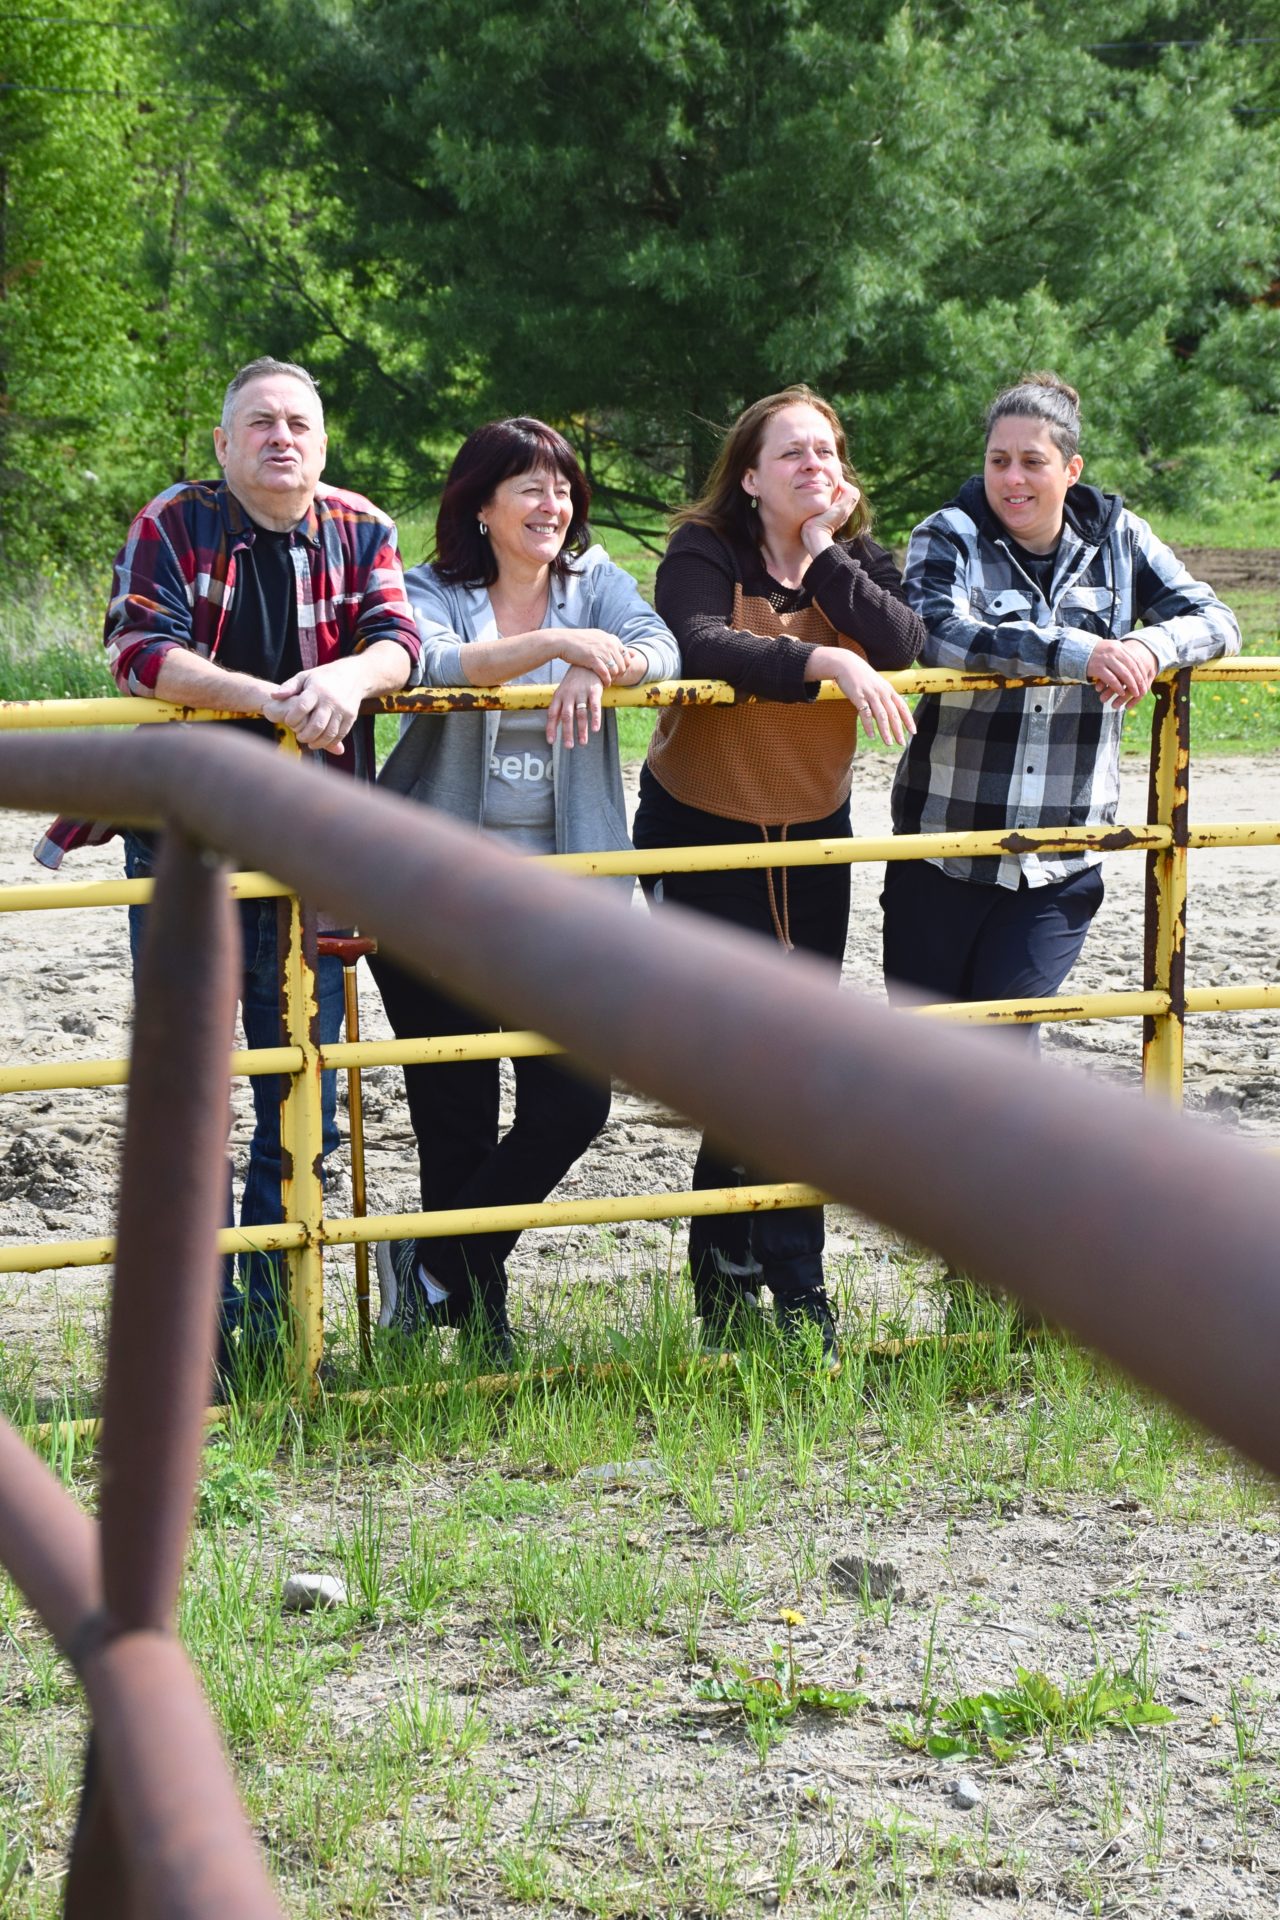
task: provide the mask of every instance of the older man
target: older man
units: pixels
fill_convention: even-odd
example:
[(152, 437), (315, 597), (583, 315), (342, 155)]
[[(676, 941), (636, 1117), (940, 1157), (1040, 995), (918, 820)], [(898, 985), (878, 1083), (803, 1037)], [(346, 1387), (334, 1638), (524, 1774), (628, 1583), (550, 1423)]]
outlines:
[[(231, 381), (213, 438), (222, 479), (171, 486), (141, 510), (117, 559), (104, 639), (115, 678), (125, 693), (253, 716), (240, 724), (269, 736), (286, 726), (304, 748), (328, 753), (338, 771), (373, 777), (373, 722), (358, 713), (364, 698), (404, 687), (418, 659), (418, 635), (405, 595), (394, 524), (365, 498), (321, 483), (327, 447), (321, 399), (310, 373), (291, 363), (263, 357), (242, 368)], [(241, 1257), (239, 1293), (229, 1259), (224, 1276), (220, 1368), (261, 1361), (279, 1345), (282, 1295), (279, 1254), (252, 1254)], [(279, 1044), (277, 902), (240, 903), (244, 951), (241, 1007), (247, 1045), (254, 1048)], [(256, 1121), (240, 1216), (245, 1227), (281, 1219), (280, 1085), (275, 1078), (252, 1078)], [(343, 1013), (339, 963), (321, 960), (318, 983), (321, 1043), (338, 1039)], [(37, 849), (37, 858), (56, 867), (67, 847), (107, 837), (113, 828), (58, 822)], [(150, 835), (125, 834), (125, 865), (130, 878), (151, 874), (155, 849)], [(333, 1074), (324, 1075), (325, 1152), (336, 1143)], [(130, 934), (136, 963), (145, 911), (130, 909)]]

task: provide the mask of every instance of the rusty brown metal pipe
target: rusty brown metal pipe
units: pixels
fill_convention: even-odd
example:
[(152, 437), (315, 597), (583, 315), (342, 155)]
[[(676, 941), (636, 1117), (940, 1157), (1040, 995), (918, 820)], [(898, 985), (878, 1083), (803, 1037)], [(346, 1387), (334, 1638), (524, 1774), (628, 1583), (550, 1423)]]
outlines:
[[(0, 1560), (68, 1659), (80, 1667), (102, 1624), (102, 1589), (98, 1529), (48, 1469), (7, 1424), (0, 1419)], [(64, 1911), (71, 1920), (130, 1920), (127, 1882), (116, 1830), (105, 1802), (91, 1742), (64, 1898)]]
[(101, 1505), (104, 1606), (119, 1627), (166, 1629), (172, 1620), (203, 1443), (203, 1411), (209, 1400), (220, 1265), (214, 1244), (225, 1206), (225, 1147), (230, 1115), (229, 1054), (234, 1035), (237, 982), (237, 934), (224, 871), (218, 861), (179, 833), (169, 832), (162, 843), (139, 968), (103, 1411)]
[(96, 1528), (44, 1463), (37, 1457), (7, 1422), (0, 1418), (0, 1559), (31, 1606), (38, 1612), (63, 1654), (75, 1660), (87, 1622), (102, 1610), (102, 1587)]
[(611, 1071), (717, 1131), (774, 1177), (803, 1177), (1018, 1296), (1104, 1351), (1273, 1470), (1280, 1469), (1280, 1417), (1272, 1373), (1280, 1339), (1280, 1290), (1275, 1280), (1280, 1211), (1273, 1170), (1260, 1153), (1118, 1091), (1018, 1059), (999, 1039), (910, 1022), (830, 985), (817, 967), (698, 922), (650, 924), (592, 888), (525, 865), (423, 808), (277, 763), (268, 749), (250, 740), (196, 738), (175, 727), (128, 740), (0, 741), (0, 802), (120, 817), (156, 817), (167, 809), (251, 866), (268, 868), (343, 921), (367, 927), (403, 963), (437, 972), (451, 991), (517, 1025), (535, 1024), (599, 1076)]
[[(284, 1920), (236, 1792), (202, 1690), (180, 1646), (169, 1634), (148, 1632), (121, 1635), (90, 1656), (82, 1669), (102, 1762), (101, 1776), (117, 1829), (126, 1841), (129, 1904), (120, 1910), (138, 1920)], [(85, 1919), (101, 1920), (105, 1907), (93, 1903), (92, 1885), (86, 1880)]]
[(95, 1718), (64, 1898), (67, 1920), (214, 1920), (230, 1912), (279, 1920), (279, 1910), (242, 1813), (200, 1687), (168, 1630), (179, 1581), (203, 1434), (219, 1271), (214, 1241), (221, 1216), (238, 941), (224, 875), (218, 864), (179, 833), (169, 834), (161, 858), (140, 969), (103, 1422), (100, 1526), (95, 1527), (7, 1428), (0, 1432), (0, 1553), (83, 1678)]

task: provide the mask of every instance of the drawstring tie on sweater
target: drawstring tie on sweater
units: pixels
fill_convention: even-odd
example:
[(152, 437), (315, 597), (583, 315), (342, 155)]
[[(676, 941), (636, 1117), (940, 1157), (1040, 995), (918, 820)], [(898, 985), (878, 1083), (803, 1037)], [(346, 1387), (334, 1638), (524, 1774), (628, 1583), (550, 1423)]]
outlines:
[[(780, 913), (775, 888), (775, 868), (770, 866), (765, 869), (768, 897), (773, 926), (778, 939), (784, 950), (788, 952), (794, 951), (794, 944), (790, 936), (788, 882), (789, 869), (785, 866), (777, 870), (780, 882), (781, 908)], [(765, 844), (771, 844), (768, 826), (758, 822)], [(787, 835), (787, 824), (782, 824), (779, 834), (779, 844), (785, 843)]]

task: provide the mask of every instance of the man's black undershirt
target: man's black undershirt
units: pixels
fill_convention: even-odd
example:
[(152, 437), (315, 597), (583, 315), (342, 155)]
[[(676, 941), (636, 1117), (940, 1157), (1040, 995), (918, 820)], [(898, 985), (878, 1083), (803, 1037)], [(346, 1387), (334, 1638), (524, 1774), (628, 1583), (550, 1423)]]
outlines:
[[(302, 669), (298, 631), (296, 574), (290, 554), (292, 533), (267, 530), (253, 523), (253, 544), (237, 551), (234, 599), (222, 631), (217, 658), (222, 667), (279, 684)], [(236, 723), (239, 728), (275, 739), (275, 728), (266, 720), (254, 719)]]

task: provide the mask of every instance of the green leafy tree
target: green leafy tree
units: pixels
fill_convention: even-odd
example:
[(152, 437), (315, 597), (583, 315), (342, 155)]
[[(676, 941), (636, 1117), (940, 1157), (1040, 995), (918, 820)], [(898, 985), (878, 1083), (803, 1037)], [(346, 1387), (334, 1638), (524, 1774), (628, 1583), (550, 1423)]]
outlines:
[(1180, 9), (1146, 0), (1086, 0), (1066, 13), (1039, 0), (838, 4), (829, 0), (338, 0), (194, 0), (189, 43), (199, 71), (237, 99), (230, 151), (260, 200), (253, 221), (229, 215), (220, 285), (228, 319), (314, 361), (341, 413), (347, 468), (375, 489), (424, 490), (463, 431), (495, 411), (533, 409), (576, 430), (612, 518), (648, 514), (700, 479), (720, 425), (746, 398), (805, 377), (844, 403), (886, 522), (899, 528), (972, 467), (979, 404), (994, 383), (1031, 362), (1053, 361), (1087, 391), (1092, 449), (1115, 479), (1153, 494), (1175, 472), (1184, 488), (1213, 475), (1213, 452), (1266, 419), (1280, 397), (1276, 312), (1259, 302), (1276, 262), (1276, 127), (1240, 114), (1250, 57), (1198, 15), (1195, 47), (1162, 47), (1126, 65), (1110, 42), (1175, 37)]
[(123, 15), (85, 0), (60, 0), (55, 12), (5, 16), (0, 26), (0, 557), (5, 576), (105, 566), (138, 500), (195, 464), (204, 465), (221, 364), (207, 344), (202, 285), (208, 262), (192, 206), (193, 185), (216, 153), (222, 103), (175, 71), (168, 56), (166, 0), (151, 0)]
[(112, 381), (105, 368), (126, 345), (122, 316), (113, 310), (109, 290), (117, 271), (121, 235), (110, 218), (127, 185), (122, 156), (123, 109), (114, 89), (114, 55), (102, 33), (85, 39), (28, 20), (5, 20), (0, 103), (0, 216), (3, 220), (3, 257), (0, 261), (0, 459), (6, 557), (12, 563), (41, 537), (36, 520), (91, 507), (96, 482), (83, 441), (87, 422), (106, 406)]

